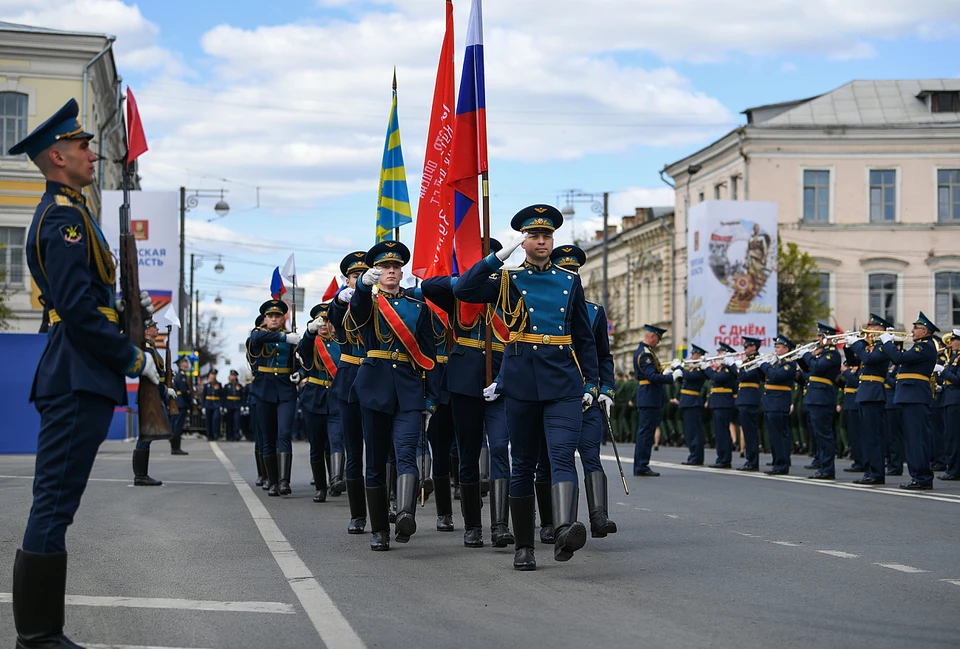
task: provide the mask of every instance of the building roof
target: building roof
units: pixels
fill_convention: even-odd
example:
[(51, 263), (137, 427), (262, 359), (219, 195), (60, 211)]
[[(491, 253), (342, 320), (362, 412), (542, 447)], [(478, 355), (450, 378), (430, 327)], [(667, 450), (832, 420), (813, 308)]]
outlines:
[(114, 37), (106, 34), (85, 32), (60, 30), (13, 23), (0, 21), (0, 31), (58, 35), (69, 36), (100, 37), (109, 39)]
[(807, 99), (762, 106), (745, 110), (749, 126), (761, 128), (849, 126), (880, 127), (888, 126), (960, 123), (960, 114), (950, 112), (932, 113), (926, 102), (926, 93), (942, 91), (960, 91), (960, 79), (929, 79), (925, 80), (860, 80), (852, 81), (828, 93)]

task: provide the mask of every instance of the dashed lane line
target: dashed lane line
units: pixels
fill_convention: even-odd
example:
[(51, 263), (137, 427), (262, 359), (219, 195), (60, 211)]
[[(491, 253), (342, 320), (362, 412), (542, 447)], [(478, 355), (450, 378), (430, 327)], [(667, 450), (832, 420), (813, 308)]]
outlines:
[(846, 552), (842, 551), (828, 550), (817, 550), (818, 554), (819, 553), (837, 558), (848, 559), (854, 559), (859, 558), (859, 555)]
[(948, 583), (956, 586), (960, 586), (960, 579), (940, 579), (939, 581)]
[(772, 540), (767, 542), (774, 544), (787, 547), (802, 547), (802, 545), (794, 542), (777, 540)]
[[(200, 611), (282, 614), (296, 614), (293, 605), (278, 602), (236, 601), (211, 601), (168, 598), (147, 598), (67, 595), (65, 601), (67, 605), (114, 608), (168, 609)], [(0, 602), (12, 602), (12, 593), (0, 593)]]
[(132, 645), (102, 644), (89, 644), (83, 645), (88, 649), (189, 649), (187, 648), (154, 646)]
[(284, 536), (264, 505), (216, 442), (210, 442), (211, 448), (224, 467), (251, 515), (271, 553), (315, 628), (327, 649), (365, 649), (365, 645), (324, 589)]
[(929, 572), (929, 571), (902, 564), (888, 563), (874, 563), (874, 565), (905, 573), (916, 574)]

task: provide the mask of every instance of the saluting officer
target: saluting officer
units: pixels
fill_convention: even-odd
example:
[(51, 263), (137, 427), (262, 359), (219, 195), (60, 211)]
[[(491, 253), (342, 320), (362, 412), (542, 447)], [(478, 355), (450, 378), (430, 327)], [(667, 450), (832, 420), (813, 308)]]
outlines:
[[(498, 305), (511, 332), (500, 373), (501, 380), (496, 388), (504, 395), (512, 455), (511, 498), (516, 546), (514, 569), (535, 570), (534, 541), (534, 478), (541, 442), (545, 438), (552, 468), (552, 506), (555, 531), (554, 559), (567, 562), (586, 542), (586, 527), (577, 520), (578, 482), (574, 454), (579, 442), (583, 408), (591, 406), (598, 395), (597, 352), (579, 276), (554, 267), (549, 259), (554, 247), (553, 235), (564, 219), (557, 208), (546, 205), (534, 205), (517, 212), (510, 225), (523, 235), (498, 252), (492, 253), (469, 269), (454, 286), (454, 294), (463, 301)], [(527, 256), (521, 268), (501, 269), (505, 261), (521, 243)]]
[(225, 419), (226, 437), (226, 441), (239, 441), (240, 437), (240, 410), (241, 406), (243, 389), (239, 382), (239, 373), (232, 368), (229, 373), (228, 382), (223, 388), (223, 395), (224, 397), (222, 414)]
[[(138, 437), (132, 459), (135, 486), (162, 486), (162, 481), (151, 478), (148, 473), (151, 441), (146, 441)], [(155, 342), (158, 335), (158, 325), (151, 317), (144, 322), (145, 334), (144, 352), (151, 355), (160, 377), (165, 377), (165, 368), (162, 356), (158, 352)], [(162, 379), (158, 386), (162, 406), (167, 412), (168, 396), (166, 383)]]
[(298, 396), (296, 384), (300, 379), (296, 371), (295, 347), (301, 338), (297, 333), (284, 330), (283, 325), (288, 309), (286, 303), (278, 300), (268, 300), (261, 305), (260, 311), (264, 318), (264, 326), (251, 332), (248, 354), (257, 359), (257, 371), (251, 391), (257, 400), (257, 413), (263, 437), (263, 449), (269, 496), (289, 495), (291, 491), (290, 482), (292, 463), (292, 435), (295, 422)]
[[(702, 466), (704, 461), (703, 403), (701, 392), (706, 379), (706, 375), (701, 367), (701, 363), (688, 363), (685, 369), (678, 359), (671, 364), (675, 371), (679, 369), (682, 373), (682, 381), (678, 406), (682, 416), (685, 440), (689, 451), (688, 458), (680, 464), (694, 466)], [(707, 351), (695, 344), (690, 344), (690, 360), (697, 361), (705, 356)]]
[(633, 473), (634, 476), (657, 477), (661, 475), (648, 467), (654, 441), (655, 432), (661, 421), (664, 398), (663, 385), (671, 383), (682, 378), (682, 371), (678, 368), (663, 368), (654, 351), (666, 330), (646, 323), (644, 337), (634, 354), (634, 371), (638, 381), (636, 396), (636, 403), (639, 410), (639, 421), (636, 438)]
[[(738, 388), (736, 398), (736, 405), (739, 415), (739, 421), (743, 436), (745, 463), (737, 470), (744, 471), (759, 471), (759, 448), (760, 444), (759, 411), (761, 400), (760, 386), (761, 376), (759, 368), (748, 370), (742, 369), (743, 362), (737, 362)], [(757, 338), (742, 336), (745, 357), (747, 362), (754, 360), (759, 356), (758, 351), (762, 341)]]
[(960, 329), (954, 329), (951, 334), (943, 335), (944, 343), (948, 346), (949, 354), (948, 360), (940, 374), (944, 387), (944, 412), (947, 458), (946, 472), (938, 478), (947, 481), (960, 480)]
[(861, 462), (863, 466), (864, 476), (853, 483), (864, 485), (881, 485), (885, 483), (886, 433), (886, 398), (884, 384), (890, 364), (889, 359), (877, 343), (880, 334), (888, 329), (892, 329), (892, 324), (880, 316), (871, 313), (866, 329), (874, 333), (863, 339), (851, 334), (845, 340), (847, 347), (855, 353), (861, 363), (856, 398), (859, 409), (861, 429), (860, 439), (861, 449)]
[(790, 456), (791, 450), (791, 434), (790, 415), (794, 388), (797, 372), (796, 361), (780, 359), (794, 348), (793, 342), (784, 335), (778, 335), (775, 341), (774, 354), (768, 354), (759, 368), (765, 380), (762, 406), (769, 439), (772, 457), (772, 467), (764, 473), (771, 475), (788, 475), (791, 464)]
[(730, 434), (730, 425), (734, 412), (734, 391), (737, 386), (737, 375), (734, 356), (737, 350), (725, 343), (720, 343), (717, 351), (724, 354), (724, 358), (715, 361), (709, 366), (705, 368), (704, 372), (712, 384), (708, 405), (712, 415), (712, 425), (717, 456), (715, 462), (710, 468), (732, 468), (732, 442)]
[[(417, 447), (424, 425), (428, 426), (439, 396), (438, 375), (428, 373), (435, 367), (435, 347), (428, 306), (405, 293), (400, 284), (403, 274), (402, 267), (409, 262), (410, 254), (406, 245), (396, 241), (384, 241), (371, 248), (366, 254), (366, 262), (370, 269), (365, 271), (351, 299), (350, 311), (363, 340), (366, 356), (357, 373), (355, 388), (360, 401), (366, 450), (366, 486), (371, 525), (371, 549), (377, 551), (389, 550), (388, 496), (386, 480), (386, 466), (391, 445), (394, 449), (398, 474), (396, 532), (396, 542), (406, 543), (416, 531), (415, 511), (420, 476), (416, 462)], [(375, 296), (373, 286), (379, 286)]]
[[(599, 394), (596, 402), (584, 411), (580, 439), (577, 449), (583, 466), (585, 488), (591, 527), (591, 537), (602, 538), (617, 531), (617, 524), (608, 517), (608, 482), (600, 458), (600, 446), (609, 425), (615, 391), (614, 363), (609, 344), (607, 316), (602, 305), (587, 301), (587, 309), (591, 327), (596, 345), (599, 377)], [(552, 263), (561, 268), (577, 273), (586, 260), (586, 253), (576, 245), (565, 245), (554, 249), (551, 258)]]
[(220, 434), (221, 412), (223, 405), (223, 389), (220, 383), (216, 379), (218, 372), (216, 369), (211, 369), (207, 375), (207, 379), (202, 388), (202, 408), (205, 416), (206, 436), (208, 441), (214, 441), (218, 439)]
[[(76, 514), (100, 444), (104, 441), (117, 404), (126, 403), (125, 376), (160, 383), (154, 358), (135, 347), (120, 331), (115, 299), (116, 268), (105, 238), (89, 210), (81, 190), (93, 182), (96, 156), (88, 144), (93, 135), (84, 131), (77, 118), (79, 104), (73, 99), (8, 151), (9, 155), (27, 154), (46, 178), (46, 187), (30, 227), (25, 248), (30, 273), (39, 290), (39, 299), (49, 314), (46, 344), (32, 384), (30, 399), (41, 414), (31, 508), (21, 548), (17, 552), (13, 575), (13, 617), (18, 634), (17, 645), (23, 649), (78, 646), (63, 635), (67, 559), (65, 535)], [(152, 311), (149, 295), (141, 293), (141, 303), (126, 308), (143, 308), (148, 319)]]
[(804, 405), (809, 415), (809, 422), (815, 436), (817, 453), (814, 463), (818, 470), (809, 479), (835, 480), (835, 459), (836, 451), (833, 424), (833, 415), (837, 400), (836, 382), (841, 370), (841, 357), (835, 346), (826, 342), (825, 337), (838, 334), (837, 329), (818, 322), (818, 339), (820, 344), (814, 351), (805, 353), (798, 362), (809, 371), (807, 389), (804, 398)]
[(347, 309), (360, 277), (369, 267), (366, 262), (366, 251), (354, 251), (345, 256), (340, 263), (341, 274), (346, 278), (346, 286), (340, 289), (328, 308), (328, 316), (334, 328), (335, 341), (340, 345), (340, 355), (333, 387), (333, 395), (337, 399), (344, 435), (346, 458), (344, 474), (350, 512), (350, 522), (347, 530), (349, 534), (361, 534), (365, 531), (367, 514), (364, 480), (364, 440), (360, 402), (354, 386), (356, 376), (365, 353), (362, 340), (356, 331), (356, 324)]
[(930, 410), (933, 397), (930, 380), (937, 364), (937, 351), (931, 337), (940, 330), (921, 312), (913, 325), (912, 334), (914, 343), (910, 350), (900, 351), (893, 342), (894, 335), (886, 332), (881, 335), (881, 349), (899, 368), (896, 381), (894, 403), (902, 408), (902, 417), (907, 465), (912, 481), (899, 485), (904, 490), (931, 490), (933, 475), (931, 467), (932, 448)]
[(181, 447), (183, 430), (189, 414), (194, 406), (194, 388), (189, 376), (190, 361), (188, 356), (182, 354), (176, 360), (177, 370), (173, 380), (173, 386), (176, 396), (176, 401), (178, 408), (178, 413), (174, 419), (172, 428), (173, 436), (171, 440), (171, 455), (189, 455)]

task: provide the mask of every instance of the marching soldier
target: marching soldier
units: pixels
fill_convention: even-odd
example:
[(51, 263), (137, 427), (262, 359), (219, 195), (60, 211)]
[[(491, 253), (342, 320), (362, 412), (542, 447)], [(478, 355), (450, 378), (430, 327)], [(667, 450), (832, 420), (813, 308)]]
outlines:
[[(354, 386), (360, 401), (366, 450), (366, 489), (371, 522), (371, 550), (389, 551), (388, 496), (385, 470), (391, 444), (394, 448), (398, 478), (397, 492), (396, 541), (405, 544), (416, 531), (415, 517), (419, 475), (416, 459), (417, 448), (424, 426), (428, 426), (439, 397), (438, 376), (429, 373), (435, 366), (435, 347), (428, 306), (405, 294), (400, 286), (402, 267), (409, 262), (410, 254), (406, 246), (398, 241), (383, 241), (367, 251), (366, 260), (368, 267), (351, 298), (350, 309), (366, 350), (366, 356), (358, 371)], [(373, 286), (379, 286), (375, 296)]]
[(644, 338), (634, 353), (634, 371), (638, 381), (636, 396), (636, 403), (639, 410), (639, 423), (636, 435), (633, 476), (657, 477), (661, 474), (648, 468), (656, 430), (661, 420), (664, 397), (663, 385), (671, 383), (682, 377), (682, 370), (669, 368), (663, 369), (654, 351), (666, 330), (646, 323)]
[[(132, 459), (135, 486), (161, 486), (163, 482), (150, 477), (148, 472), (151, 441), (145, 441), (138, 437)], [(165, 368), (163, 360), (156, 347), (156, 341), (158, 334), (158, 324), (151, 318), (144, 321), (145, 337), (144, 352), (151, 355), (160, 377), (165, 376)], [(168, 395), (166, 383), (162, 379), (158, 386), (161, 398), (161, 403), (165, 411), (167, 410), (168, 398), (173, 395)]]
[[(17, 645), (23, 649), (78, 646), (63, 635), (67, 562), (65, 535), (76, 514), (100, 444), (105, 438), (117, 404), (126, 403), (125, 377), (145, 379), (159, 385), (159, 377), (153, 357), (136, 348), (120, 331), (115, 299), (116, 267), (101, 230), (90, 213), (81, 189), (93, 183), (95, 155), (88, 144), (93, 135), (84, 131), (77, 118), (79, 107), (74, 98), (7, 152), (11, 155), (26, 154), (39, 168), (47, 183), (29, 230), (25, 250), (29, 269), (50, 320), (45, 346), (29, 397), (38, 410), (40, 419), (32, 504), (22, 544), (17, 552), (13, 574), (13, 616), (18, 635)], [(126, 308), (143, 308), (148, 319), (152, 311), (149, 295), (142, 293), (140, 305), (130, 305)]]
[(762, 406), (769, 439), (772, 457), (772, 467), (764, 473), (770, 475), (788, 475), (790, 467), (791, 437), (790, 415), (792, 403), (792, 395), (797, 373), (796, 362), (780, 359), (795, 347), (791, 340), (779, 334), (775, 340), (775, 354), (768, 355), (765, 362), (760, 364), (760, 370), (765, 379)]
[[(680, 360), (675, 360), (672, 366), (674, 370), (681, 369), (682, 379), (678, 407), (682, 415), (685, 439), (689, 452), (688, 458), (680, 464), (691, 466), (702, 466), (704, 462), (704, 434), (702, 425), (703, 407), (703, 402), (700, 396), (706, 377), (699, 363), (688, 364), (688, 368), (681, 368)], [(690, 344), (690, 360), (697, 361), (705, 356), (706, 350), (694, 344)]]
[[(932, 470), (936, 472), (946, 470), (947, 450), (945, 424), (944, 395), (943, 380), (939, 373), (943, 370), (937, 370), (931, 380), (934, 391), (931, 413), (932, 448)], [(945, 367), (949, 359), (949, 351), (943, 339), (938, 336), (932, 336), (938, 354), (937, 361), (937, 367)]]
[[(255, 485), (261, 487), (265, 490), (269, 488), (263, 450), (263, 437), (257, 413), (257, 401), (254, 391), (252, 382), (247, 385), (247, 402), (250, 424), (254, 438), (255, 459), (258, 475)], [(246, 353), (246, 359), (252, 374), (254, 382), (258, 374), (259, 359), (251, 354), (251, 337), (248, 337), (245, 343)], [(264, 317), (262, 314), (257, 316), (252, 333), (263, 326)]]
[(944, 411), (947, 457), (946, 472), (938, 478), (947, 481), (960, 480), (960, 329), (954, 329), (951, 334), (944, 335), (943, 339), (949, 350), (949, 358), (940, 374), (944, 385)]
[(208, 441), (214, 441), (219, 439), (221, 419), (221, 409), (223, 405), (223, 391), (222, 387), (216, 379), (218, 373), (216, 369), (211, 369), (207, 375), (207, 379), (203, 386), (201, 393), (202, 397), (202, 409), (205, 416), (206, 436)]
[(861, 419), (859, 407), (856, 401), (859, 382), (860, 362), (855, 353), (849, 347), (845, 347), (844, 352), (846, 359), (846, 368), (842, 371), (839, 382), (842, 387), (842, 395), (837, 407), (838, 413), (841, 413), (845, 420), (848, 444), (853, 462), (851, 466), (843, 468), (844, 472), (858, 473), (864, 471), (860, 441)]
[(888, 328), (892, 328), (892, 324), (876, 314), (871, 314), (865, 329), (875, 332), (862, 339), (854, 335), (848, 336), (845, 340), (847, 347), (855, 353), (860, 363), (861, 370), (858, 378), (856, 399), (860, 415), (861, 433), (860, 437), (861, 457), (864, 475), (853, 483), (864, 485), (881, 485), (885, 483), (886, 436), (886, 398), (884, 386), (890, 364), (889, 360), (877, 344), (877, 337)]
[(188, 455), (188, 452), (182, 450), (181, 446), (184, 427), (190, 412), (195, 407), (194, 389), (188, 373), (190, 365), (189, 357), (185, 355), (180, 355), (176, 362), (178, 370), (173, 380), (173, 385), (178, 409), (178, 413), (174, 418), (172, 429), (173, 435), (171, 439), (171, 455)]
[(223, 393), (224, 399), (221, 413), (225, 420), (226, 436), (226, 441), (239, 441), (240, 437), (240, 410), (241, 406), (243, 389), (238, 380), (240, 376), (236, 370), (231, 369), (229, 373), (228, 384), (223, 387)]
[(898, 350), (893, 341), (894, 336), (886, 332), (881, 335), (881, 349), (899, 368), (896, 381), (894, 403), (902, 408), (902, 418), (907, 464), (912, 480), (899, 486), (904, 490), (932, 490), (933, 473), (930, 464), (932, 449), (930, 418), (930, 407), (933, 400), (930, 379), (937, 364), (937, 351), (931, 337), (940, 330), (921, 312), (913, 325), (913, 347), (907, 351)]
[(296, 385), (300, 378), (296, 371), (295, 347), (300, 341), (300, 335), (284, 330), (283, 325), (288, 309), (287, 303), (277, 300), (268, 300), (261, 305), (260, 312), (264, 317), (264, 327), (252, 331), (248, 354), (257, 360), (257, 371), (251, 391), (257, 401), (257, 413), (263, 437), (263, 459), (267, 474), (268, 496), (289, 495), (292, 491), (290, 485), (292, 462), (292, 434), (295, 423), (298, 393)]
[[(736, 397), (736, 404), (739, 414), (739, 420), (742, 433), (745, 462), (738, 470), (743, 471), (759, 471), (760, 423), (759, 409), (761, 401), (760, 386), (761, 376), (759, 368), (748, 370), (742, 369), (743, 363), (738, 363), (738, 389)], [(759, 356), (758, 351), (762, 341), (757, 338), (742, 336), (746, 361), (754, 360)]]
[(329, 440), (330, 420), (338, 415), (337, 402), (330, 389), (336, 376), (340, 353), (339, 346), (328, 337), (327, 330), (328, 305), (320, 303), (314, 306), (310, 312), (311, 321), (307, 324), (307, 331), (297, 347), (297, 352), (303, 372), (301, 398), (305, 426), (310, 447), (310, 464), (316, 491), (312, 501), (319, 503), (325, 502), (327, 495), (327, 483), (326, 466), (323, 455)]
[(728, 469), (732, 467), (732, 442), (730, 434), (730, 425), (735, 404), (734, 393), (737, 386), (737, 373), (735, 369), (735, 361), (733, 357), (736, 353), (735, 349), (725, 343), (720, 343), (717, 350), (726, 356), (713, 363), (703, 370), (712, 385), (708, 404), (712, 417), (712, 426), (714, 434), (717, 456), (715, 462), (709, 468), (719, 468)]
[(838, 334), (837, 329), (818, 322), (818, 339), (820, 343), (816, 349), (803, 355), (799, 361), (809, 370), (807, 391), (803, 401), (809, 416), (810, 425), (816, 438), (817, 455), (815, 463), (817, 467), (816, 473), (808, 478), (827, 480), (835, 479), (835, 461), (836, 451), (833, 424), (833, 413), (837, 402), (836, 381), (839, 375), (842, 361), (840, 355), (835, 346), (826, 343), (825, 337)]
[[(608, 518), (608, 482), (600, 458), (600, 447), (605, 431), (609, 430), (615, 392), (614, 365), (609, 343), (606, 313), (602, 305), (587, 301), (587, 310), (596, 345), (600, 385), (597, 402), (584, 411), (580, 439), (577, 449), (580, 456), (584, 474), (584, 482), (593, 538), (603, 538), (617, 531), (616, 523)], [(586, 255), (580, 247), (569, 245), (554, 249), (551, 259), (552, 263), (564, 269), (577, 273), (586, 260)]]
[[(902, 423), (903, 415), (901, 406), (895, 403), (895, 391), (899, 366), (894, 363), (890, 363), (884, 383), (885, 391), (886, 428), (885, 433), (885, 458), (887, 469), (886, 476), (903, 476), (904, 452), (903, 427)], [(902, 352), (902, 342), (895, 341), (894, 346)]]
[(364, 441), (361, 408), (354, 385), (356, 376), (365, 353), (361, 338), (356, 332), (356, 324), (347, 309), (360, 277), (368, 268), (365, 251), (354, 251), (345, 256), (340, 263), (341, 274), (346, 278), (346, 286), (340, 289), (328, 308), (328, 315), (334, 328), (335, 340), (341, 347), (337, 372), (332, 389), (337, 401), (344, 435), (346, 456), (344, 474), (350, 512), (350, 522), (347, 530), (349, 534), (361, 534), (365, 532), (367, 513), (364, 480)]
[[(554, 267), (549, 259), (553, 249), (553, 235), (564, 219), (558, 209), (547, 205), (533, 205), (518, 212), (511, 221), (512, 228), (524, 234), (509, 245), (472, 266), (454, 286), (454, 294), (463, 301), (498, 305), (510, 330), (497, 389), (504, 396), (511, 445), (512, 465), (510, 500), (516, 543), (514, 569), (535, 571), (534, 538), (534, 478), (541, 442), (545, 439), (551, 462), (555, 560), (568, 561), (586, 542), (586, 527), (577, 520), (578, 492), (574, 453), (579, 442), (583, 409), (592, 405), (599, 391), (596, 347), (579, 276)], [(501, 269), (505, 261), (521, 243), (527, 256), (521, 268)]]

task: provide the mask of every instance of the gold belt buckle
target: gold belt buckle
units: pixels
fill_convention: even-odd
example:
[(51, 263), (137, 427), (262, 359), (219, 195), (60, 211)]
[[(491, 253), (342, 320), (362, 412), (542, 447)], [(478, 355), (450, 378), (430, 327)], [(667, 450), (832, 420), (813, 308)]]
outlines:
[(399, 356), (399, 352), (395, 350), (390, 353), (390, 358), (395, 361), (398, 360)]
[(542, 339), (543, 344), (549, 345), (551, 341), (551, 339), (550, 335), (544, 335), (543, 334)]

